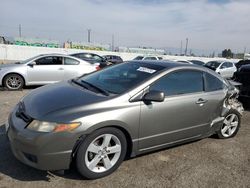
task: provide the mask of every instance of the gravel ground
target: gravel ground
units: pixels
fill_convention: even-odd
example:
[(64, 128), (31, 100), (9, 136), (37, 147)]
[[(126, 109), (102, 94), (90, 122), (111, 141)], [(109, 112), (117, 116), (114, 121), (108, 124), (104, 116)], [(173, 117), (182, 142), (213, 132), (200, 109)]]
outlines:
[(43, 187), (58, 187), (62, 188), (71, 187), (126, 187), (209, 187), (250, 187), (250, 112), (246, 111), (242, 119), (242, 126), (237, 136), (231, 139), (221, 140), (214, 138), (209, 138), (183, 145), (145, 155), (125, 161), (117, 171), (108, 177), (92, 181), (82, 179), (76, 171), (74, 167), (63, 174), (52, 172), (48, 172), (40, 171), (24, 165), (15, 159), (10, 150), (9, 144), (4, 133), (4, 129), (3, 125), (6, 120), (9, 113), (15, 104), (26, 94), (32, 89), (26, 89), (22, 91), (13, 92), (0, 90), (0, 188), (9, 187), (20, 187), (24, 188)]

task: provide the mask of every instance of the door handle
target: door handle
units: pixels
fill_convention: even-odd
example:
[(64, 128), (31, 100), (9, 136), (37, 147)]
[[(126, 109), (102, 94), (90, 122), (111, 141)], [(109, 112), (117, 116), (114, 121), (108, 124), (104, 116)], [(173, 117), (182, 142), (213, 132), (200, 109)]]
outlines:
[(63, 68), (59, 68), (58, 70), (65, 70)]
[(196, 101), (196, 104), (203, 104), (207, 102), (208, 100), (200, 98)]

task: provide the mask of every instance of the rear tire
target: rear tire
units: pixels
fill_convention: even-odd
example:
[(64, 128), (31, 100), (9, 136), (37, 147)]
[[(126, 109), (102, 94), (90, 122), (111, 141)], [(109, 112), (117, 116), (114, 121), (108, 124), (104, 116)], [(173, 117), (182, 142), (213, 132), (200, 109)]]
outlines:
[(110, 174), (114, 172), (120, 165), (124, 159), (126, 154), (127, 148), (127, 144), (125, 136), (122, 131), (118, 129), (109, 127), (111, 128), (105, 128), (97, 130), (91, 134), (83, 141), (78, 150), (76, 156), (76, 165), (79, 172), (82, 176), (88, 179), (94, 179), (101, 178)]
[(3, 84), (6, 89), (9, 90), (19, 90), (23, 88), (24, 84), (24, 79), (22, 78), (23, 77), (17, 74), (9, 74), (5, 76), (3, 80)]
[(239, 130), (241, 122), (241, 116), (239, 112), (237, 110), (231, 109), (225, 116), (225, 121), (224, 119), (223, 124), (220, 129), (217, 133), (217, 134), (220, 139), (224, 139), (231, 138), (235, 136)]

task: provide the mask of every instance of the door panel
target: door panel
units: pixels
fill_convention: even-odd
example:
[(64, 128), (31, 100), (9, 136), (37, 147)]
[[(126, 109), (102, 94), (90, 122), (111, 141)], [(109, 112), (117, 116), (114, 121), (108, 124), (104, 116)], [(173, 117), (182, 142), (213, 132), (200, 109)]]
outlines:
[(28, 83), (31, 84), (46, 84), (55, 82), (63, 80), (64, 72), (62, 57), (54, 56), (45, 56), (47, 57), (43, 57), (36, 60), (35, 61), (32, 65), (28, 66), (27, 71)]
[[(162, 102), (141, 103), (141, 115), (139, 137), (139, 148), (141, 151), (169, 143), (173, 143), (190, 138), (198, 137), (209, 134), (210, 129), (210, 125), (213, 120), (219, 116), (222, 110), (222, 106), (225, 95), (225, 93), (222, 89), (210, 92), (205, 92), (204, 89), (203, 73), (198, 71), (175, 71), (177, 72), (170, 73), (160, 79), (150, 86), (150, 90), (155, 90), (164, 91), (166, 96), (164, 101)], [(213, 87), (213, 83), (207, 86)]]
[(28, 78), (28, 82), (31, 84), (47, 84), (63, 80), (64, 72), (63, 66), (61, 65), (33, 65), (35, 66), (31, 67), (28, 66), (27, 72)]
[(201, 98), (207, 100), (205, 94), (194, 94), (196, 95), (191, 95), (166, 98), (164, 102), (159, 103), (153, 102), (149, 105), (142, 103), (141, 110), (141, 121), (139, 147), (141, 149), (179, 140), (186, 138), (195, 136), (200, 135), (209, 130), (209, 125), (210, 120), (208, 115), (210, 110), (207, 104), (201, 105), (195, 103)]

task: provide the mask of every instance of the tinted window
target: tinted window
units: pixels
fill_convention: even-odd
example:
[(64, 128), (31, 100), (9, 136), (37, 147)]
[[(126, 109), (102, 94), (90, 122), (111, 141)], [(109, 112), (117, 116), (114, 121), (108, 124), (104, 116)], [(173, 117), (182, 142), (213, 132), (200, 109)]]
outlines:
[(103, 58), (95, 54), (83, 53), (79, 53), (81, 54), (74, 54), (71, 56), (77, 57), (84, 60), (89, 61), (102, 62), (103, 60)]
[(70, 58), (65, 57), (67, 58), (64, 58), (64, 64), (67, 65), (78, 65), (79, 63), (80, 62), (74, 59)]
[(104, 58), (108, 59), (106, 60), (111, 60), (112, 58), (112, 56), (104, 56)]
[(205, 66), (210, 67), (215, 69), (219, 67), (218, 66), (222, 63), (215, 61), (211, 61), (207, 63), (206, 62)]
[(188, 71), (180, 71), (168, 74), (157, 81), (149, 88), (152, 90), (156, 90), (163, 91), (167, 96), (172, 95), (184, 94), (189, 93), (202, 92), (203, 90), (203, 73), (199, 71), (192, 71), (186, 70)]
[(220, 66), (220, 70), (221, 69), (227, 68), (227, 64), (225, 63), (224, 63)]
[(233, 67), (233, 64), (231, 62), (228, 62), (226, 63), (227, 67), (231, 68), (229, 67)]
[(120, 56), (114, 56), (114, 59), (118, 60), (122, 60)]
[(47, 57), (41, 58), (36, 60), (36, 65), (60, 65), (64, 64), (62, 62), (62, 57), (50, 56), (51, 57)]
[(227, 68), (233, 67), (232, 63), (228, 62), (224, 62), (221, 66), (220, 68), (222, 69)]
[(192, 63), (198, 65), (204, 65), (204, 62), (197, 60), (191, 60)]
[(103, 58), (97, 55), (93, 54), (92, 53), (92, 57), (95, 61), (100, 62), (104, 61), (103, 60)]
[(144, 60), (157, 60), (157, 58), (155, 57), (145, 57)]
[(185, 61), (180, 61), (182, 60), (179, 61), (177, 62), (189, 64), (189, 62)]
[(84, 81), (103, 89), (108, 91), (109, 92), (117, 94), (121, 94), (139, 84), (143, 82), (154, 75), (159, 71), (165, 68), (163, 67), (158, 65), (154, 65), (141, 63), (126, 63), (124, 64), (120, 64), (91, 74), (83, 77), (79, 79), (79, 82)]
[(205, 73), (205, 91), (210, 92), (210, 91), (214, 91), (223, 89), (225, 85), (224, 84), (223, 82), (216, 77), (208, 73)]
[(143, 56), (137, 56), (137, 57), (133, 59), (135, 60), (142, 60), (143, 58)]

